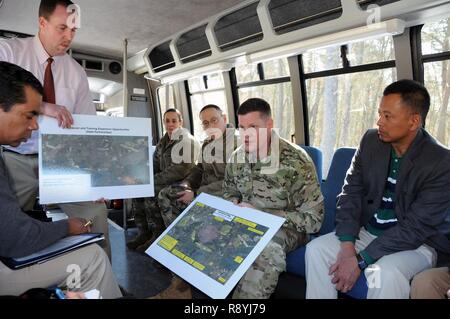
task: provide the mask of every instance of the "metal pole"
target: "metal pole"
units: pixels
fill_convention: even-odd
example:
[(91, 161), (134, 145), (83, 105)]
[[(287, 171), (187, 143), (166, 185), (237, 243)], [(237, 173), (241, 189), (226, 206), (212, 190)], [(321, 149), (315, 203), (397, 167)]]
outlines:
[[(123, 42), (123, 98), (124, 116), (127, 117), (128, 115), (128, 91), (127, 62), (128, 56), (127, 58), (128, 53), (127, 52), (128, 40), (125, 38)], [(127, 230), (127, 224), (128, 200), (124, 198), (123, 203), (123, 228), (126, 232)]]

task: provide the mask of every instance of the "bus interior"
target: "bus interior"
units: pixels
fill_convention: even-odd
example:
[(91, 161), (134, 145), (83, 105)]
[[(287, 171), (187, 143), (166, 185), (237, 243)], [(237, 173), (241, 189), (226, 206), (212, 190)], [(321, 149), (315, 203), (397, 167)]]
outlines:
[[(200, 140), (203, 133), (198, 114), (203, 106), (212, 103), (222, 107), (232, 125), (237, 126), (236, 110), (242, 102), (251, 97), (264, 98), (272, 107), (276, 127), (282, 137), (294, 143), (317, 148), (321, 153), (321, 182), (326, 183), (334, 154), (340, 148), (357, 148), (364, 131), (376, 127), (378, 106), (384, 87), (398, 79), (414, 79), (424, 84), (430, 92), (432, 103), (425, 128), (442, 144), (450, 148), (450, 1), (438, 0), (202, 0), (189, 1), (169, 0), (95, 0), (77, 0), (81, 10), (81, 24), (69, 53), (86, 71), (97, 114), (103, 116), (151, 118), (154, 145), (164, 134), (162, 115), (168, 108), (175, 107), (183, 114), (186, 128)], [(138, 298), (150, 296), (164, 289), (170, 282), (170, 274), (145, 256), (126, 250), (125, 241), (135, 235), (129, 199), (111, 208), (110, 219), (113, 269), (121, 286)], [(26, 37), (36, 35), (39, 0), (0, 0), (0, 38)], [(287, 270), (275, 298), (302, 298), (305, 294), (295, 287), (304, 287), (304, 281)], [(194, 298), (207, 298), (201, 292), (196, 291)]]

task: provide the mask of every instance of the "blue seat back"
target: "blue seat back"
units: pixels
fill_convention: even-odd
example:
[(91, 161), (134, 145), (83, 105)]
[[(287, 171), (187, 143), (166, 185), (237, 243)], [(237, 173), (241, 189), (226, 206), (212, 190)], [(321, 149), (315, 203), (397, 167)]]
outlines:
[(322, 171), (323, 155), (320, 149), (310, 146), (300, 145), (307, 153), (309, 155), (313, 162), (315, 166), (317, 175), (318, 176), (319, 184), (321, 184), (322, 180)]
[(352, 159), (355, 153), (356, 149), (352, 148), (340, 148), (335, 151), (333, 156), (327, 178), (321, 185), (321, 190), (324, 197), (324, 206), (325, 212), (324, 221), (319, 232), (320, 235), (326, 234), (332, 232), (335, 228), (335, 214), (337, 197), (341, 192), (347, 172), (351, 164)]

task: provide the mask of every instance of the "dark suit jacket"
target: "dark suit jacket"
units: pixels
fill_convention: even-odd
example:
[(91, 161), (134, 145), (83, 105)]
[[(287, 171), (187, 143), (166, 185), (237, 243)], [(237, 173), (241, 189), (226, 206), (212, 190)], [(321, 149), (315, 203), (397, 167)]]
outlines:
[[(366, 252), (376, 260), (386, 255), (405, 250), (413, 250), (426, 243), (445, 255), (450, 255), (450, 241), (448, 237), (448, 228), (445, 221), (450, 211), (450, 151), (436, 142), (425, 130), (421, 129), (408, 150), (403, 157), (396, 188), (396, 203), (395, 210), (398, 221), (397, 225), (389, 229), (377, 238), (366, 248)], [(364, 136), (353, 160), (337, 203), (336, 220), (337, 224), (336, 231), (336, 236), (349, 235), (357, 237), (362, 226), (366, 225), (380, 205), (386, 182), (389, 167), (391, 144), (382, 142), (379, 138), (376, 130), (369, 130)]]

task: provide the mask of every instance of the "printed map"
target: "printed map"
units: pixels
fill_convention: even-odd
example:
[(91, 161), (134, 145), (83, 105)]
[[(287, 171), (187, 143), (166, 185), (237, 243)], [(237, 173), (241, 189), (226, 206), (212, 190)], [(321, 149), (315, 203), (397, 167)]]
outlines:
[(64, 175), (87, 174), (91, 176), (91, 187), (117, 186), (150, 184), (149, 165), (149, 137), (121, 136), (70, 135), (64, 135), (42, 134), (42, 166), (43, 172), (47, 175)]
[(198, 201), (170, 230), (157, 244), (164, 249), (221, 284), (225, 284), (243, 261), (257, 244), (268, 229), (267, 227), (263, 226), (230, 214), (223, 212)]

